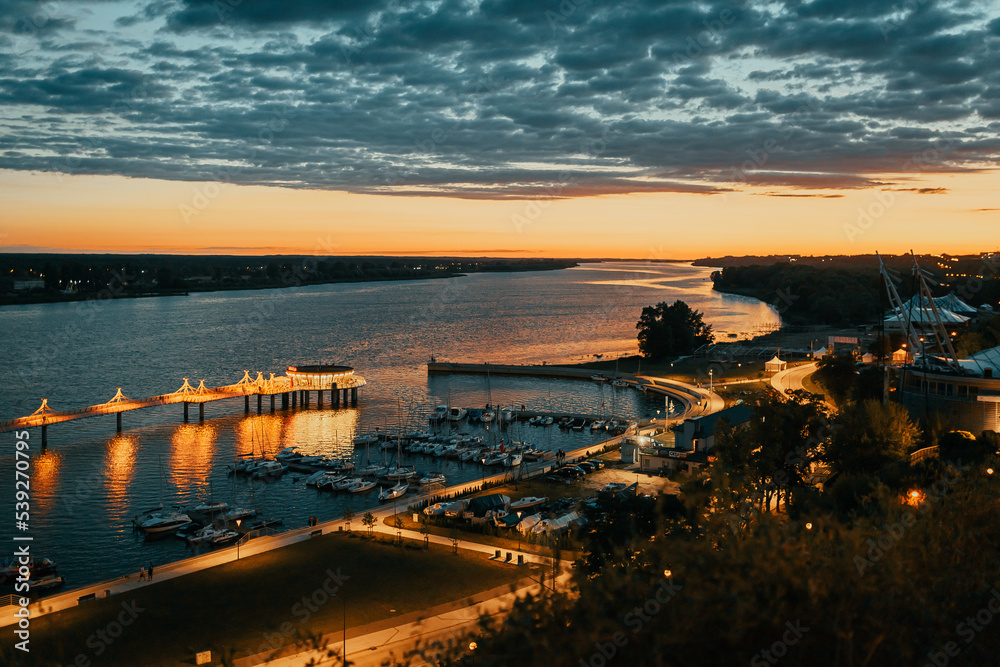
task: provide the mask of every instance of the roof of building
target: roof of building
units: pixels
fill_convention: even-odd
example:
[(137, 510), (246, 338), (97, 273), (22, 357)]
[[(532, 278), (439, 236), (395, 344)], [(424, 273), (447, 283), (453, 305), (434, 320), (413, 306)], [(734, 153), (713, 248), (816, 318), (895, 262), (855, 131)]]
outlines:
[(714, 433), (720, 419), (724, 419), (731, 425), (738, 425), (748, 422), (751, 416), (752, 412), (751, 408), (745, 404), (739, 404), (715, 413), (691, 418), (684, 422), (695, 422), (695, 436), (700, 437), (705, 437)]
[(353, 367), (342, 365), (298, 365), (296, 366), (288, 366), (286, 372), (306, 374), (333, 374), (350, 373), (354, 371)]

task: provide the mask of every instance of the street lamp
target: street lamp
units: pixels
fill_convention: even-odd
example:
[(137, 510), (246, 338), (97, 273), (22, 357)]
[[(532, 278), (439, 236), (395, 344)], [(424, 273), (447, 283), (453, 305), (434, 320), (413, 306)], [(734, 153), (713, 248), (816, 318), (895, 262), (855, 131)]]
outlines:
[[(240, 543), (242, 539), (242, 536), (240, 536), (237, 541), (237, 549), (238, 555), (237, 560), (239, 560), (240, 556), (239, 557), (240, 551)], [(236, 524), (238, 529), (239, 528), (241, 523), (241, 519), (236, 519)]]
[(520, 521), (522, 514), (521, 510), (516, 513), (518, 520), (518, 525), (514, 527), (518, 534), (518, 551), (520, 551), (521, 543), (521, 532), (519, 526)]
[(714, 369), (709, 369), (710, 381), (710, 393), (712, 392), (713, 388), (713, 377)]

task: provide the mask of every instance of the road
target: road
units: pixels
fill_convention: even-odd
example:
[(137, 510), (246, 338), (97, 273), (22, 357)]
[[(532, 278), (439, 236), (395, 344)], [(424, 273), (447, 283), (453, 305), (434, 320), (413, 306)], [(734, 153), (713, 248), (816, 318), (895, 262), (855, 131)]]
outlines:
[[(770, 380), (771, 385), (782, 397), (787, 398), (787, 390), (806, 390), (803, 384), (804, 378), (816, 372), (818, 365), (816, 362), (800, 365), (788, 368), (784, 371), (776, 373)], [(824, 402), (831, 411), (835, 412), (837, 409), (835, 404), (824, 398)]]

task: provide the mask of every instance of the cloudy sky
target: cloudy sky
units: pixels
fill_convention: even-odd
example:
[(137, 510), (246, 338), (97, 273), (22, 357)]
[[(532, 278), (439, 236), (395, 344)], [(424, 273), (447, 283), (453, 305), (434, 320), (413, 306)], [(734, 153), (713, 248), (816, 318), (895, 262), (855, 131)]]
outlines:
[(868, 0), (645, 2), (578, 0), (385, 1), (263, 0), (60, 1), (0, 0), (0, 192), (3, 196), (0, 245), (7, 250), (38, 248), (131, 251), (526, 254), (652, 257), (761, 252), (977, 251), (997, 247), (1000, 132), (1000, 9), (997, 3)]

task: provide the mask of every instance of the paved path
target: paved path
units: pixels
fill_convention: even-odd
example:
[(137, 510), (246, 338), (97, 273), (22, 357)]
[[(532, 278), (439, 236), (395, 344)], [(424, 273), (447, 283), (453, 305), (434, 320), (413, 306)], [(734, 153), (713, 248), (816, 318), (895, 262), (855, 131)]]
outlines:
[[(775, 374), (770, 381), (771, 386), (784, 398), (788, 397), (787, 390), (793, 391), (806, 390), (803, 383), (804, 379), (808, 376), (816, 372), (818, 368), (818, 363), (812, 362), (805, 364), (799, 365), (788, 368)], [(837, 408), (835, 404), (824, 397), (824, 402), (832, 412), (836, 412)]]

